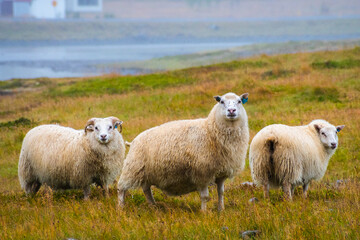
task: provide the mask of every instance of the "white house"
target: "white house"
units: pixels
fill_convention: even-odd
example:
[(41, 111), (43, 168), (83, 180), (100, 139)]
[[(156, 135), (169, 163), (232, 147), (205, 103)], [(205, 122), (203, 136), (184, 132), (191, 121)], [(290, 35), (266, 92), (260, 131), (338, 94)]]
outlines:
[(65, 8), (65, 0), (33, 0), (30, 7), (30, 15), (36, 18), (51, 19), (63, 19), (66, 17)]
[(63, 19), (67, 17), (67, 13), (71, 18), (72, 14), (93, 13), (97, 14), (103, 12), (103, 0), (0, 0), (0, 17), (31, 17), (43, 19)]

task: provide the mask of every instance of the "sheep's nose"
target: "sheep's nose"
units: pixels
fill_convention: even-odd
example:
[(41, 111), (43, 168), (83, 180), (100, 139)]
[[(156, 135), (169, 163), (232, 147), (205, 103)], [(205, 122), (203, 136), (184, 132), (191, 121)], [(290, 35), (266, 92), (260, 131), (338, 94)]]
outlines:
[(228, 109), (228, 111), (231, 115), (232, 114), (236, 112), (236, 109), (230, 109), (232, 108)]
[(104, 139), (108, 136), (105, 134), (103, 134), (99, 136), (103, 139)]
[(337, 144), (335, 143), (331, 143), (331, 146), (333, 149), (336, 148)]

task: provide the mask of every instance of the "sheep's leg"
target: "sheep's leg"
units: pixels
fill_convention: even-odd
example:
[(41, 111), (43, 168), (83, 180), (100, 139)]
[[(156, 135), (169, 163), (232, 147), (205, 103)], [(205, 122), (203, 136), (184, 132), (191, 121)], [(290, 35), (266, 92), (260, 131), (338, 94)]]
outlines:
[(120, 207), (124, 207), (125, 205), (125, 197), (127, 190), (123, 189), (119, 189), (119, 187), (117, 191), (118, 193), (118, 204)]
[(206, 187), (200, 190), (199, 193), (200, 191), (201, 205), (201, 209), (202, 211), (206, 211), (206, 206), (207, 202), (209, 199), (209, 195), (208, 186), (206, 186)]
[(285, 198), (290, 201), (292, 201), (291, 188), (291, 184), (289, 183), (284, 183), (282, 187), (284, 194), (285, 194)]
[(104, 192), (104, 196), (107, 198), (109, 198), (109, 189), (108, 185), (104, 185), (103, 188)]
[(295, 185), (291, 185), (291, 195), (294, 196), (294, 194), (296, 186)]
[(89, 198), (91, 190), (90, 185), (89, 185), (85, 187), (84, 190), (84, 200), (89, 200)]
[(224, 183), (226, 179), (224, 178), (219, 178), (221, 179), (216, 179), (216, 181), (215, 181), (217, 185), (218, 199), (218, 211), (220, 211), (224, 210)]
[(30, 183), (26, 183), (25, 187), (25, 191), (27, 195), (35, 195), (39, 190), (41, 186), (40, 182), (36, 181)]
[(147, 201), (149, 205), (155, 205), (155, 201), (151, 190), (151, 186), (147, 185), (143, 185), (142, 188), (145, 195)]
[(310, 182), (306, 182), (308, 183), (304, 183), (303, 186), (303, 198), (306, 199), (307, 197), (307, 193)]
[(264, 196), (265, 200), (267, 198), (269, 198), (269, 193), (270, 185), (268, 182), (263, 185)]

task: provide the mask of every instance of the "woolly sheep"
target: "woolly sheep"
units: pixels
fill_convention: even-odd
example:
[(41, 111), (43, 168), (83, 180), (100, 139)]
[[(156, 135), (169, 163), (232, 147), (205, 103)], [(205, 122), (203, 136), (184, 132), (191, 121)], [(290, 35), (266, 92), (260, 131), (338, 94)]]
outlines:
[(337, 132), (343, 129), (344, 125), (336, 127), (323, 120), (313, 120), (310, 124), (303, 126), (289, 126), (278, 124), (271, 125), (264, 128), (254, 137), (250, 145), (249, 159), (252, 178), (257, 185), (263, 186), (265, 199), (269, 197), (269, 188), (281, 186), (287, 199), (291, 200), (296, 186), (303, 185), (303, 197), (307, 198), (307, 191), (311, 180), (319, 180), (324, 176), (330, 158), (334, 154), (338, 144)]
[(138, 135), (131, 143), (118, 184), (119, 205), (123, 206), (126, 191), (131, 188), (142, 187), (144, 193), (149, 204), (155, 204), (150, 186), (154, 185), (169, 195), (181, 195), (196, 191), (200, 192), (202, 210), (206, 210), (206, 203), (209, 197), (208, 186), (212, 183), (217, 183), (218, 199), (218, 208), (220, 212), (224, 207), (223, 193), (225, 180), (232, 177), (244, 168), (249, 139), (249, 134), (247, 114), (242, 104), (247, 101), (248, 92), (239, 96), (233, 93), (228, 93), (222, 96), (214, 97), (218, 103), (214, 106), (207, 118), (203, 119), (173, 121), (147, 130)]
[(19, 162), (18, 173), (21, 187), (28, 194), (36, 194), (41, 185), (45, 184), (54, 189), (84, 189), (84, 199), (89, 198), (91, 184), (95, 183), (103, 188), (107, 197), (108, 195), (108, 187), (120, 174), (125, 156), (125, 148), (124, 141), (121, 134), (115, 128), (119, 127), (121, 133), (122, 125), (122, 121), (115, 117), (109, 117), (107, 118), (93, 118), (88, 121), (84, 130), (77, 130), (70, 128), (57, 125), (42, 125), (34, 128), (28, 132), (23, 141)]

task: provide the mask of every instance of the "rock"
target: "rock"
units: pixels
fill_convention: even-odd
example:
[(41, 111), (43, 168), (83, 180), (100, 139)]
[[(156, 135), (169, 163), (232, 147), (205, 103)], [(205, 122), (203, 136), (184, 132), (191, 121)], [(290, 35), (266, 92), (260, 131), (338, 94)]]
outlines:
[(245, 231), (241, 233), (242, 238), (245, 239), (251, 239), (253, 238), (261, 232), (258, 230), (247, 230), (249, 231)]
[(250, 199), (249, 202), (250, 203), (255, 203), (259, 201), (256, 197), (254, 197)]
[(222, 232), (223, 230), (224, 232), (230, 229), (226, 226), (223, 226), (222, 228)]
[(336, 183), (336, 187), (338, 187), (344, 183), (344, 181), (342, 180), (337, 180)]
[(214, 24), (213, 24), (209, 27), (213, 30), (218, 30), (219, 28), (219, 26)]
[(351, 181), (348, 179), (340, 179), (335, 182), (335, 187), (337, 188), (341, 188), (345, 187), (345, 185), (349, 182)]
[(243, 186), (246, 187), (255, 187), (255, 184), (252, 182), (244, 182), (240, 184)]

